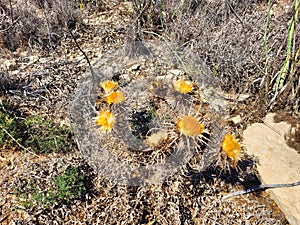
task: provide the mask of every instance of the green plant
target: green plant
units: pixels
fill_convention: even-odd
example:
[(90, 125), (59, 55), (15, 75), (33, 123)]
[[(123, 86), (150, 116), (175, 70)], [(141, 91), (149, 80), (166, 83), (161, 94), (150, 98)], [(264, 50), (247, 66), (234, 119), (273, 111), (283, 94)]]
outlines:
[(55, 204), (57, 201), (54, 194), (50, 191), (48, 190), (42, 191), (40, 186), (36, 180), (32, 179), (31, 179), (26, 187), (21, 190), (19, 187), (14, 186), (14, 191), (18, 198), (18, 202), (20, 203), (23, 208), (32, 210), (34, 207), (38, 205), (44, 208), (50, 207), (50, 206)]
[(47, 154), (53, 152), (66, 152), (71, 143), (70, 142), (72, 134), (71, 130), (65, 125), (59, 127), (52, 122), (40, 116), (32, 116), (34, 117), (27, 118), (24, 122), (24, 133), (23, 138), (25, 147), (29, 147), (35, 152), (39, 154), (41, 153), (45, 153)]
[(72, 167), (70, 168), (69, 168), (62, 174), (53, 179), (53, 182), (55, 186), (55, 198), (59, 199), (60, 200), (65, 200), (69, 202), (74, 199), (80, 197), (86, 190), (86, 188), (84, 182), (84, 174), (81, 173), (77, 167)]
[(45, 190), (41, 186), (36, 180), (32, 179), (28, 183), (27, 187), (22, 190), (18, 187), (14, 187), (15, 193), (18, 197), (20, 204), (26, 209), (33, 209), (36, 205), (44, 208), (48, 208), (54, 205), (64, 201), (68, 203), (77, 198), (80, 198), (86, 191), (85, 181), (85, 177), (83, 173), (81, 173), (78, 167), (71, 167), (66, 170), (63, 174), (59, 175), (52, 180), (53, 187)]
[(46, 119), (41, 116), (35, 116), (29, 117), (24, 119), (13, 116), (8, 113), (0, 112), (0, 147), (4, 145), (12, 146), (16, 144), (23, 149), (31, 149), (35, 153), (39, 154), (55, 152), (66, 152), (72, 144), (72, 133), (70, 128), (65, 125), (58, 126), (51, 121)]
[(4, 145), (4, 144), (8, 144), (11, 145), (13, 141), (10, 137), (9, 134), (15, 137), (18, 132), (17, 127), (18, 124), (15, 118), (8, 114), (0, 111), (0, 147)]
[(300, 0), (295, 0), (295, 6), (294, 4), (295, 11), (294, 15), (290, 21), (288, 29), (287, 43), (286, 56), (284, 63), (281, 68), (278, 75), (275, 86), (275, 98), (279, 90), (283, 88), (283, 85), (285, 81), (288, 74), (289, 72), (292, 76), (292, 69), (289, 69), (291, 68), (292, 50), (295, 46), (293, 46), (293, 42), (295, 29), (295, 22), (298, 21), (298, 12), (300, 1)]

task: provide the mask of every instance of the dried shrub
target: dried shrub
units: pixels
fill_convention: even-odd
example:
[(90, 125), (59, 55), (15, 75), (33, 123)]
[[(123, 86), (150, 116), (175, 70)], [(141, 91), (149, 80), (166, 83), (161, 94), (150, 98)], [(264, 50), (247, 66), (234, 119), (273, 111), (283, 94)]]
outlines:
[(0, 6), (3, 10), (2, 21), (0, 28), (5, 47), (11, 51), (13, 51), (22, 46), (37, 47), (41, 47), (48, 50), (56, 47), (66, 35), (65, 31), (66, 23), (73, 30), (80, 18), (79, 10), (76, 1), (58, 0), (49, 0), (45, 1), (39, 0), (34, 1), (15, 1), (12, 7), (10, 9), (9, 1), (2, 2)]
[[(286, 52), (286, 41), (288, 30), (288, 24), (294, 13), (292, 7), (287, 11), (279, 15), (271, 15), (267, 35), (268, 52), (269, 58), (266, 64), (266, 54), (264, 46), (264, 35), (268, 11), (267, 3), (265, 1), (255, 0), (245, 2), (228, 0), (226, 1), (200, 1), (194, 0), (178, 1), (157, 1), (146, 4), (142, 1), (135, 1), (140, 6), (136, 7), (137, 13), (138, 29), (139, 33), (144, 33), (144, 37), (149, 37), (149, 31), (154, 32), (183, 46), (190, 48), (197, 52), (220, 80), (222, 89), (228, 92), (233, 92), (237, 94), (247, 94), (256, 96), (256, 104), (262, 104), (262, 110), (275, 110), (280, 108), (292, 111), (299, 114), (299, 101), (300, 97), (299, 84), (299, 72), (295, 71), (289, 75), (285, 82), (286, 86), (276, 100), (272, 102), (274, 95), (273, 87), (278, 73), (285, 60)], [(299, 38), (295, 38), (294, 48), (297, 50), (299, 45)], [(268, 67), (267, 74), (264, 70)], [(295, 58), (296, 51), (293, 54)], [(292, 103), (296, 100), (296, 104)]]

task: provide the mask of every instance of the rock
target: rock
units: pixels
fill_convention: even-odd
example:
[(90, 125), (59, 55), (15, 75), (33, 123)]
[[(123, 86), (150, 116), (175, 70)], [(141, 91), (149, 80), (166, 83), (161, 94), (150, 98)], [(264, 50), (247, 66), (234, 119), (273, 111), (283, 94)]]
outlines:
[[(262, 183), (267, 184), (291, 183), (300, 181), (300, 155), (294, 149), (287, 146), (284, 138), (285, 134), (289, 131), (290, 127), (286, 122), (274, 123), (273, 118), (274, 114), (268, 114), (263, 123), (255, 123), (248, 127), (244, 132), (243, 136), (244, 140), (245, 152), (250, 155), (253, 155), (260, 161), (257, 167)], [(295, 187), (271, 189), (267, 190), (285, 215), (291, 225), (300, 225), (300, 186), (295, 186)]]
[(241, 123), (242, 121), (242, 119), (240, 115), (239, 115), (232, 117), (230, 120), (236, 125)]
[(223, 94), (226, 100), (228, 100), (238, 102), (242, 102), (246, 100), (251, 97), (253, 96), (249, 94), (237, 94), (239, 95), (233, 94)]
[(172, 69), (174, 70), (169, 70), (168, 73), (176, 76), (182, 75), (185, 73), (181, 70), (177, 69)]
[(132, 65), (129, 69), (128, 67), (128, 71), (135, 71), (139, 69), (140, 68), (140, 64), (136, 64)]

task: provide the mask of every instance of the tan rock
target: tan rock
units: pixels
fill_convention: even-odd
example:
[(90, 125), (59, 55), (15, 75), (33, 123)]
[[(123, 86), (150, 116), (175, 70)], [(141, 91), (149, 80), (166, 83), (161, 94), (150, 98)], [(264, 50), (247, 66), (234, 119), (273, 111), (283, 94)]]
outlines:
[(242, 121), (242, 117), (239, 115), (235, 115), (237, 116), (232, 117), (230, 120), (236, 125), (241, 123)]
[(174, 70), (169, 70), (168, 73), (176, 76), (182, 75), (185, 73), (181, 70), (177, 69), (172, 69)]
[[(300, 180), (300, 154), (296, 152), (293, 148), (288, 147), (285, 141), (284, 136), (291, 127), (286, 122), (274, 123), (273, 118), (274, 114), (268, 114), (263, 123), (255, 123), (248, 127), (244, 132), (244, 144), (246, 153), (259, 159), (258, 170), (262, 183), (266, 184), (287, 183), (292, 183)], [(271, 189), (267, 190), (286, 216), (291, 225), (300, 225), (300, 186), (295, 187)]]

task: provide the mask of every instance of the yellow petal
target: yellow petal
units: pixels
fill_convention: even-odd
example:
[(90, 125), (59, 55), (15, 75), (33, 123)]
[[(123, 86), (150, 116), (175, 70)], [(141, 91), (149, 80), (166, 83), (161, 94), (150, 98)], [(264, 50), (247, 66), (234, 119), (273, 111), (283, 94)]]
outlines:
[(173, 81), (173, 85), (175, 90), (183, 94), (186, 94), (191, 92), (193, 88), (193, 86), (192, 82), (188, 81), (180, 80), (176, 80), (178, 81)]
[(115, 116), (109, 111), (102, 111), (98, 116), (96, 119), (96, 125), (100, 126), (100, 128), (104, 131), (111, 131), (114, 124), (115, 124), (116, 120)]
[(241, 147), (237, 139), (230, 134), (226, 134), (224, 137), (222, 144), (222, 148), (224, 152), (225, 152), (227, 156), (236, 162), (240, 160), (241, 151)]
[(109, 104), (117, 104), (121, 103), (125, 101), (125, 97), (123, 93), (120, 91), (115, 91), (117, 92), (113, 92), (107, 95), (106, 98), (106, 102)]
[(106, 94), (111, 92), (117, 85), (117, 83), (113, 81), (109, 80), (106, 80), (102, 82), (101, 81), (100, 85), (104, 90), (104, 91)]

